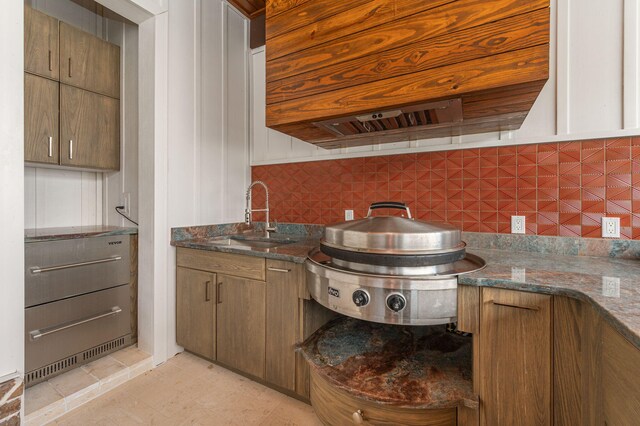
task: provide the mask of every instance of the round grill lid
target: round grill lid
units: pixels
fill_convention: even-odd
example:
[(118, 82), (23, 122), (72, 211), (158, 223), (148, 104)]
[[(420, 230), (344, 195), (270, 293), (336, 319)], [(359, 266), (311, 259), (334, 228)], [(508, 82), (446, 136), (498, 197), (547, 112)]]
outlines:
[[(444, 224), (438, 224), (412, 219), (409, 208), (403, 203), (393, 202), (379, 202), (371, 204), (367, 217), (363, 219), (335, 224), (326, 227), (324, 238), (321, 242), (321, 246), (339, 250), (374, 254), (397, 255), (429, 255), (459, 252), (464, 253), (465, 244), (461, 240), (461, 230)], [(392, 208), (405, 210), (408, 217), (383, 216), (371, 217), (372, 210), (382, 208)]]

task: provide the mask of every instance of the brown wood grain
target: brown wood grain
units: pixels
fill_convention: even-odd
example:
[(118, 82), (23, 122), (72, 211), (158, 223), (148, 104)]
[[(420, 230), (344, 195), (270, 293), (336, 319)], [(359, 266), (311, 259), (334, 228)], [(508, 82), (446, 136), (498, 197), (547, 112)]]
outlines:
[(265, 281), (265, 259), (263, 258), (233, 254), (183, 248), (179, 247), (177, 250), (177, 265), (189, 268), (222, 273), (222, 274), (254, 279)]
[(630, 425), (637, 424), (640, 420), (640, 364), (640, 350), (633, 345), (608, 324), (603, 328), (602, 376), (604, 421), (606, 425)]
[(343, 2), (335, 2), (330, 3), (314, 1), (295, 9), (302, 14), (307, 10), (306, 24), (299, 28), (291, 30), (269, 39), (265, 56), (268, 61), (316, 46), (323, 45), (327, 46), (330, 42), (358, 32), (371, 29), (380, 25), (420, 13), (454, 1), (455, 0), (371, 0), (364, 2), (357, 1), (351, 2), (344, 2), (350, 6), (339, 8), (335, 5)]
[(217, 308), (216, 357), (219, 362), (259, 378), (265, 379), (265, 335), (266, 329), (265, 318), (266, 286), (265, 282), (217, 274), (218, 287), (217, 292), (218, 301)]
[(291, 77), (267, 83), (267, 104), (281, 102), (403, 75), (520, 49), (549, 43), (549, 9), (543, 9), (533, 12), (438, 37), (343, 63), (336, 64)]
[[(326, 308), (319, 304), (314, 300), (299, 299), (299, 328), (298, 343), (302, 343), (326, 323), (337, 316), (337, 313)], [(310, 398), (310, 387), (309, 366), (302, 353), (296, 351), (296, 381), (295, 390), (298, 395), (307, 400)]]
[(486, 117), (515, 112), (526, 112), (530, 110), (546, 82), (540, 81), (511, 87), (507, 89), (490, 90), (477, 95), (463, 96), (463, 104), (464, 118), (468, 119)]
[(554, 425), (561, 426), (569, 426), (577, 424), (585, 424), (583, 417), (583, 379), (585, 364), (584, 360), (585, 338), (582, 333), (589, 333), (584, 327), (584, 310), (583, 303), (577, 300), (565, 297), (554, 297)]
[(178, 267), (176, 279), (176, 342), (187, 350), (210, 360), (214, 360), (216, 352), (216, 297), (215, 292), (216, 274), (186, 268)]
[(314, 96), (312, 103), (307, 99), (298, 99), (267, 106), (266, 121), (268, 127), (316, 120), (321, 117), (328, 119), (342, 115), (391, 109), (420, 102), (426, 99), (436, 100), (472, 92), (548, 79), (549, 49), (548, 45), (543, 45), (438, 68), (417, 73), (325, 93)]
[(25, 71), (56, 80), (59, 80), (59, 21), (56, 19), (25, 5), (24, 14), (24, 59)]
[(480, 419), (481, 425), (552, 425), (552, 318), (553, 312), (552, 297), (547, 295), (483, 287), (482, 292), (479, 365), (481, 410)]
[(313, 407), (316, 414), (325, 425), (345, 425), (354, 424), (352, 414), (358, 410), (363, 411), (364, 424), (375, 425), (440, 426), (455, 426), (457, 422), (456, 409), (416, 409), (395, 407), (391, 405), (385, 405), (355, 397), (344, 391), (332, 385), (312, 368), (311, 373), (310, 394)]
[(311, 0), (266, 0), (265, 12), (266, 12), (267, 19), (274, 17), (293, 8), (308, 2)]
[(471, 333), (476, 333), (479, 331), (480, 315), (480, 287), (464, 285), (458, 285), (457, 298), (457, 310), (458, 314), (457, 329), (464, 332)]
[(120, 47), (107, 42), (61, 21), (60, 26), (60, 82), (115, 98), (120, 98)]
[(331, 2), (331, 3), (315, 1), (306, 2), (299, 6), (285, 11), (278, 15), (274, 16), (270, 16), (266, 28), (267, 38), (272, 38), (281, 34), (287, 33), (301, 27), (308, 25), (349, 9), (371, 1), (372, 0), (354, 0), (347, 2)]
[[(269, 55), (275, 55), (279, 47), (273, 44), (275, 39), (267, 41), (267, 52), (266, 77), (269, 82), (343, 62), (356, 59), (457, 31), (478, 26), (528, 12), (549, 7), (549, 0), (459, 0), (431, 10), (343, 37), (331, 43), (312, 47), (270, 61)], [(304, 41), (300, 40), (300, 47), (304, 46)]]
[[(25, 73), (24, 104), (24, 145), (25, 161), (30, 162), (53, 164), (59, 164), (59, 118), (58, 114), (59, 94), (59, 83), (42, 77)], [(49, 154), (49, 138), (51, 138), (51, 158)]]
[[(120, 166), (120, 103), (118, 99), (98, 94), (64, 84), (60, 84), (60, 133), (61, 147), (60, 164), (71, 167), (87, 168), (102, 170), (119, 170)], [(73, 158), (70, 158), (70, 141), (73, 141)]]
[(281, 261), (267, 260), (266, 293), (266, 354), (265, 381), (295, 392), (296, 374), (296, 364), (295, 347), (298, 335), (298, 324), (296, 320), (299, 316), (298, 295), (298, 284), (305, 281), (305, 270), (304, 265)]
[(248, 18), (253, 19), (260, 15), (265, 14), (265, 0), (228, 0), (231, 5), (232, 5)]

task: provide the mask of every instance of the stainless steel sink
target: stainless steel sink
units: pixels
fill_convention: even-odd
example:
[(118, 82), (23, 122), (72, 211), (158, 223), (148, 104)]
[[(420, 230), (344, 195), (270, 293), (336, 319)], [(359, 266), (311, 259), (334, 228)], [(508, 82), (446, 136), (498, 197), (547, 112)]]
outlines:
[(261, 248), (261, 249), (272, 248), (296, 242), (294, 239), (284, 237), (276, 237), (268, 238), (263, 236), (245, 235), (235, 235), (231, 236), (226, 236), (215, 238), (209, 241), (212, 244), (248, 249)]

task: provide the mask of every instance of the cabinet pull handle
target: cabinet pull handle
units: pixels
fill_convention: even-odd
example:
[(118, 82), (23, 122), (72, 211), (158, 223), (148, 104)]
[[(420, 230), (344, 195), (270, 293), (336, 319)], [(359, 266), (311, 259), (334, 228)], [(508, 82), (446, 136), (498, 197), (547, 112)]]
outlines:
[(36, 340), (42, 337), (65, 330), (71, 328), (94, 321), (99, 319), (108, 317), (116, 315), (122, 312), (122, 309), (118, 306), (113, 306), (109, 311), (99, 314), (95, 316), (86, 318), (73, 322), (63, 324), (43, 329), (34, 330), (29, 332), (31, 340)]
[(291, 272), (291, 269), (287, 269), (279, 268), (268, 267), (267, 269), (270, 271), (275, 272), (287, 273)]
[(363, 423), (365, 420), (364, 412), (361, 410), (359, 409), (352, 414), (352, 419), (354, 424), (363, 424)]
[(209, 280), (205, 282), (205, 301), (211, 301), (210, 293), (210, 289), (211, 281)]
[(497, 302), (493, 300), (490, 300), (486, 303), (490, 303), (499, 306), (508, 307), (512, 308), (536, 311), (540, 310), (541, 309), (537, 306), (520, 305), (516, 304), (509, 304)]
[(69, 159), (73, 159), (73, 140), (70, 140), (69, 143)]
[(221, 292), (222, 284), (224, 283), (220, 282), (217, 285), (217, 304), (221, 304), (222, 302)]
[(70, 56), (68, 59), (68, 74), (71, 79), (72, 76), (72, 61)]
[(53, 152), (52, 149), (53, 149), (52, 145), (53, 141), (53, 137), (51, 136), (49, 136), (48, 139), (48, 157), (52, 157), (53, 156)]
[(48, 52), (48, 61), (49, 71), (53, 71), (52, 60), (52, 53), (50, 49)]

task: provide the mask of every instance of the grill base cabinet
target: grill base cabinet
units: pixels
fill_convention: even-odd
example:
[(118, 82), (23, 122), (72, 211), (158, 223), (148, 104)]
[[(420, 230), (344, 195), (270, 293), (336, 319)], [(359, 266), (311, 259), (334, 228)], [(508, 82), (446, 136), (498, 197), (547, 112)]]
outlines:
[(460, 285), (458, 297), (459, 322), (458, 330), (473, 333), (474, 357), (474, 392), (478, 393), (480, 401), (480, 418), (473, 424), (488, 425), (551, 425), (562, 426), (585, 425), (636, 425), (640, 411), (640, 350), (610, 325), (590, 303), (567, 297), (546, 295), (510, 290)]

